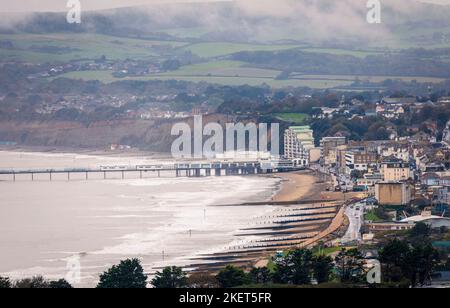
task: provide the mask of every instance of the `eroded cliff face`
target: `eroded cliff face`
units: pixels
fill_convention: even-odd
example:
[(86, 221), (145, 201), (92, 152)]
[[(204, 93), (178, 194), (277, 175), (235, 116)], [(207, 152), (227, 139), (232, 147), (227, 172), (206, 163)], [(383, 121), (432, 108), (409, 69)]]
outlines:
[(140, 149), (158, 152), (169, 152), (172, 138), (170, 134), (172, 123), (167, 121), (139, 120), (115, 120), (104, 122), (95, 122), (88, 125), (77, 122), (28, 122), (4, 121), (0, 122), (0, 140), (7, 141), (17, 142), (18, 145), (31, 146), (42, 146), (99, 149), (106, 148), (112, 144), (122, 144), (140, 148)]
[[(129, 119), (95, 122), (88, 124), (77, 122), (62, 122), (58, 121), (36, 122), (0, 121), (0, 141), (16, 142), (19, 145), (27, 146), (80, 148), (85, 149), (103, 149), (108, 148), (112, 144), (116, 144), (129, 145), (144, 150), (156, 152), (170, 152), (171, 147), (173, 140), (178, 136), (171, 136), (171, 129), (174, 124), (182, 122), (187, 123), (192, 127), (193, 125), (193, 118), (188, 119), (168, 120), (129, 120)], [(234, 121), (234, 119), (221, 115), (210, 115), (204, 117), (204, 124), (210, 122), (216, 122), (222, 125), (228, 122)]]

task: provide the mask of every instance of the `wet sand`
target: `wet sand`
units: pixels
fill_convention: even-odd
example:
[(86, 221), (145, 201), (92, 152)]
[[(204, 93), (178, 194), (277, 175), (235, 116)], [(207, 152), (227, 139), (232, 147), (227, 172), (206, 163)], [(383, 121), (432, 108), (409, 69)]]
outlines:
[[(202, 257), (212, 263), (205, 265), (192, 265), (196, 271), (214, 273), (229, 264), (246, 268), (265, 266), (276, 251), (308, 246), (315, 243), (317, 239), (323, 239), (336, 229), (339, 224), (340, 210), (342, 203), (340, 196), (326, 191), (330, 183), (321, 176), (312, 171), (299, 171), (301, 172), (283, 173), (272, 176), (282, 179), (279, 190), (271, 200), (270, 204), (277, 208), (274, 216), (265, 218), (262, 224), (254, 228), (245, 229), (241, 232), (255, 232), (254, 235), (263, 235), (267, 238), (262, 242), (257, 242), (250, 246), (240, 247), (235, 251), (210, 255)], [(264, 204), (257, 202), (252, 205), (256, 207)]]

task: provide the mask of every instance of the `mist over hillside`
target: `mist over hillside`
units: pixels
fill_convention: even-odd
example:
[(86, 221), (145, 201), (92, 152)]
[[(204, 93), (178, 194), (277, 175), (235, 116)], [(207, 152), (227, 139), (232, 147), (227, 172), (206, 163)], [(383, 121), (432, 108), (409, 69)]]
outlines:
[(174, 38), (207, 41), (257, 42), (293, 41), (297, 42), (346, 45), (358, 43), (362, 46), (378, 44), (382, 47), (400, 41), (414, 45), (418, 39), (437, 37), (450, 32), (450, 6), (445, 6), (421, 3), (411, 0), (400, 0), (382, 1), (382, 24), (369, 24), (366, 20), (368, 9), (366, 0), (343, 0), (339, 1), (327, 0), (250, 0), (244, 1), (203, 3), (165, 4), (111, 10), (96, 12), (83, 12), (81, 25), (71, 25), (66, 22), (65, 13), (42, 13), (22, 15), (3, 14), (0, 23), (1, 33), (19, 32), (40, 33), (65, 32), (90, 32), (130, 37), (169, 39)]

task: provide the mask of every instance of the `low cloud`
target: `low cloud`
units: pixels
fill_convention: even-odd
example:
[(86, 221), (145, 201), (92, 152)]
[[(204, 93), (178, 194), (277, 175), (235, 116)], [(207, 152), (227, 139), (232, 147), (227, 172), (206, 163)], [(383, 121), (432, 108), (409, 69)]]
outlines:
[[(414, 0), (380, 0), (382, 4), (382, 24), (375, 25), (367, 23), (366, 19), (367, 11), (367, 0), (249, 0), (223, 1), (204, 1), (180, 0), (175, 3), (171, 0), (125, 1), (128, 5), (147, 4), (139, 8), (122, 11), (104, 11), (94, 13), (107, 16), (113, 25), (118, 29), (122, 27), (138, 29), (144, 32), (161, 32), (170, 28), (202, 28), (209, 39), (245, 41), (273, 41), (285, 39), (292, 39), (300, 41), (324, 41), (328, 43), (335, 41), (374, 42), (381, 39), (396, 39), (391, 30), (399, 23), (408, 23), (415, 22), (426, 15), (424, 4)], [(81, 0), (85, 11), (93, 5), (103, 7), (120, 6), (124, 1), (102, 0), (89, 0), (90, 5), (85, 4), (86, 0)], [(436, 19), (448, 19), (448, 10), (438, 9), (427, 6), (431, 11), (427, 13)], [(15, 24), (21, 19), (17, 16), (10, 13), (1, 18), (0, 26)], [(17, 0), (9, 4), (24, 2), (45, 4), (49, 5), (51, 0), (33, 1)], [(92, 25), (86, 25), (86, 29), (96, 29)], [(57, 0), (59, 6), (64, 0)], [(65, 13), (60, 13), (62, 18)], [(29, 18), (28, 14), (25, 19)]]

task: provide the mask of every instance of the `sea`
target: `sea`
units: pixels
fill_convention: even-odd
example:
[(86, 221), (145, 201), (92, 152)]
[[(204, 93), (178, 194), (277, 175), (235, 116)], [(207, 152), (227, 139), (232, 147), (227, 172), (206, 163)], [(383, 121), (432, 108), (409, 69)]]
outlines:
[[(260, 224), (265, 218), (276, 210), (271, 205), (251, 206), (223, 206), (248, 202), (270, 200), (281, 186), (281, 180), (274, 177), (252, 176), (232, 176), (192, 178), (177, 178), (172, 174), (163, 174), (159, 177), (152, 175), (143, 178), (111, 176), (105, 180), (102, 176), (92, 176), (88, 181), (82, 176), (72, 176), (69, 181), (66, 175), (54, 176), (51, 182), (47, 175), (36, 175), (33, 182), (29, 176), (17, 176), (16, 181), (12, 181), (11, 176), (0, 176), (0, 275), (16, 279), (41, 275), (48, 279), (68, 278), (77, 287), (93, 287), (97, 284), (100, 274), (113, 265), (126, 258), (139, 258), (148, 274), (152, 275), (165, 266), (181, 266), (187, 268), (202, 261), (202, 256), (229, 251), (259, 238), (243, 235), (240, 230)], [(97, 168), (101, 166), (153, 164), (160, 161), (144, 156), (127, 156), (93, 155), (69, 153), (47, 153), (16, 151), (0, 151), (0, 170), (71, 168)], [(74, 276), (74, 263), (78, 272)]]

